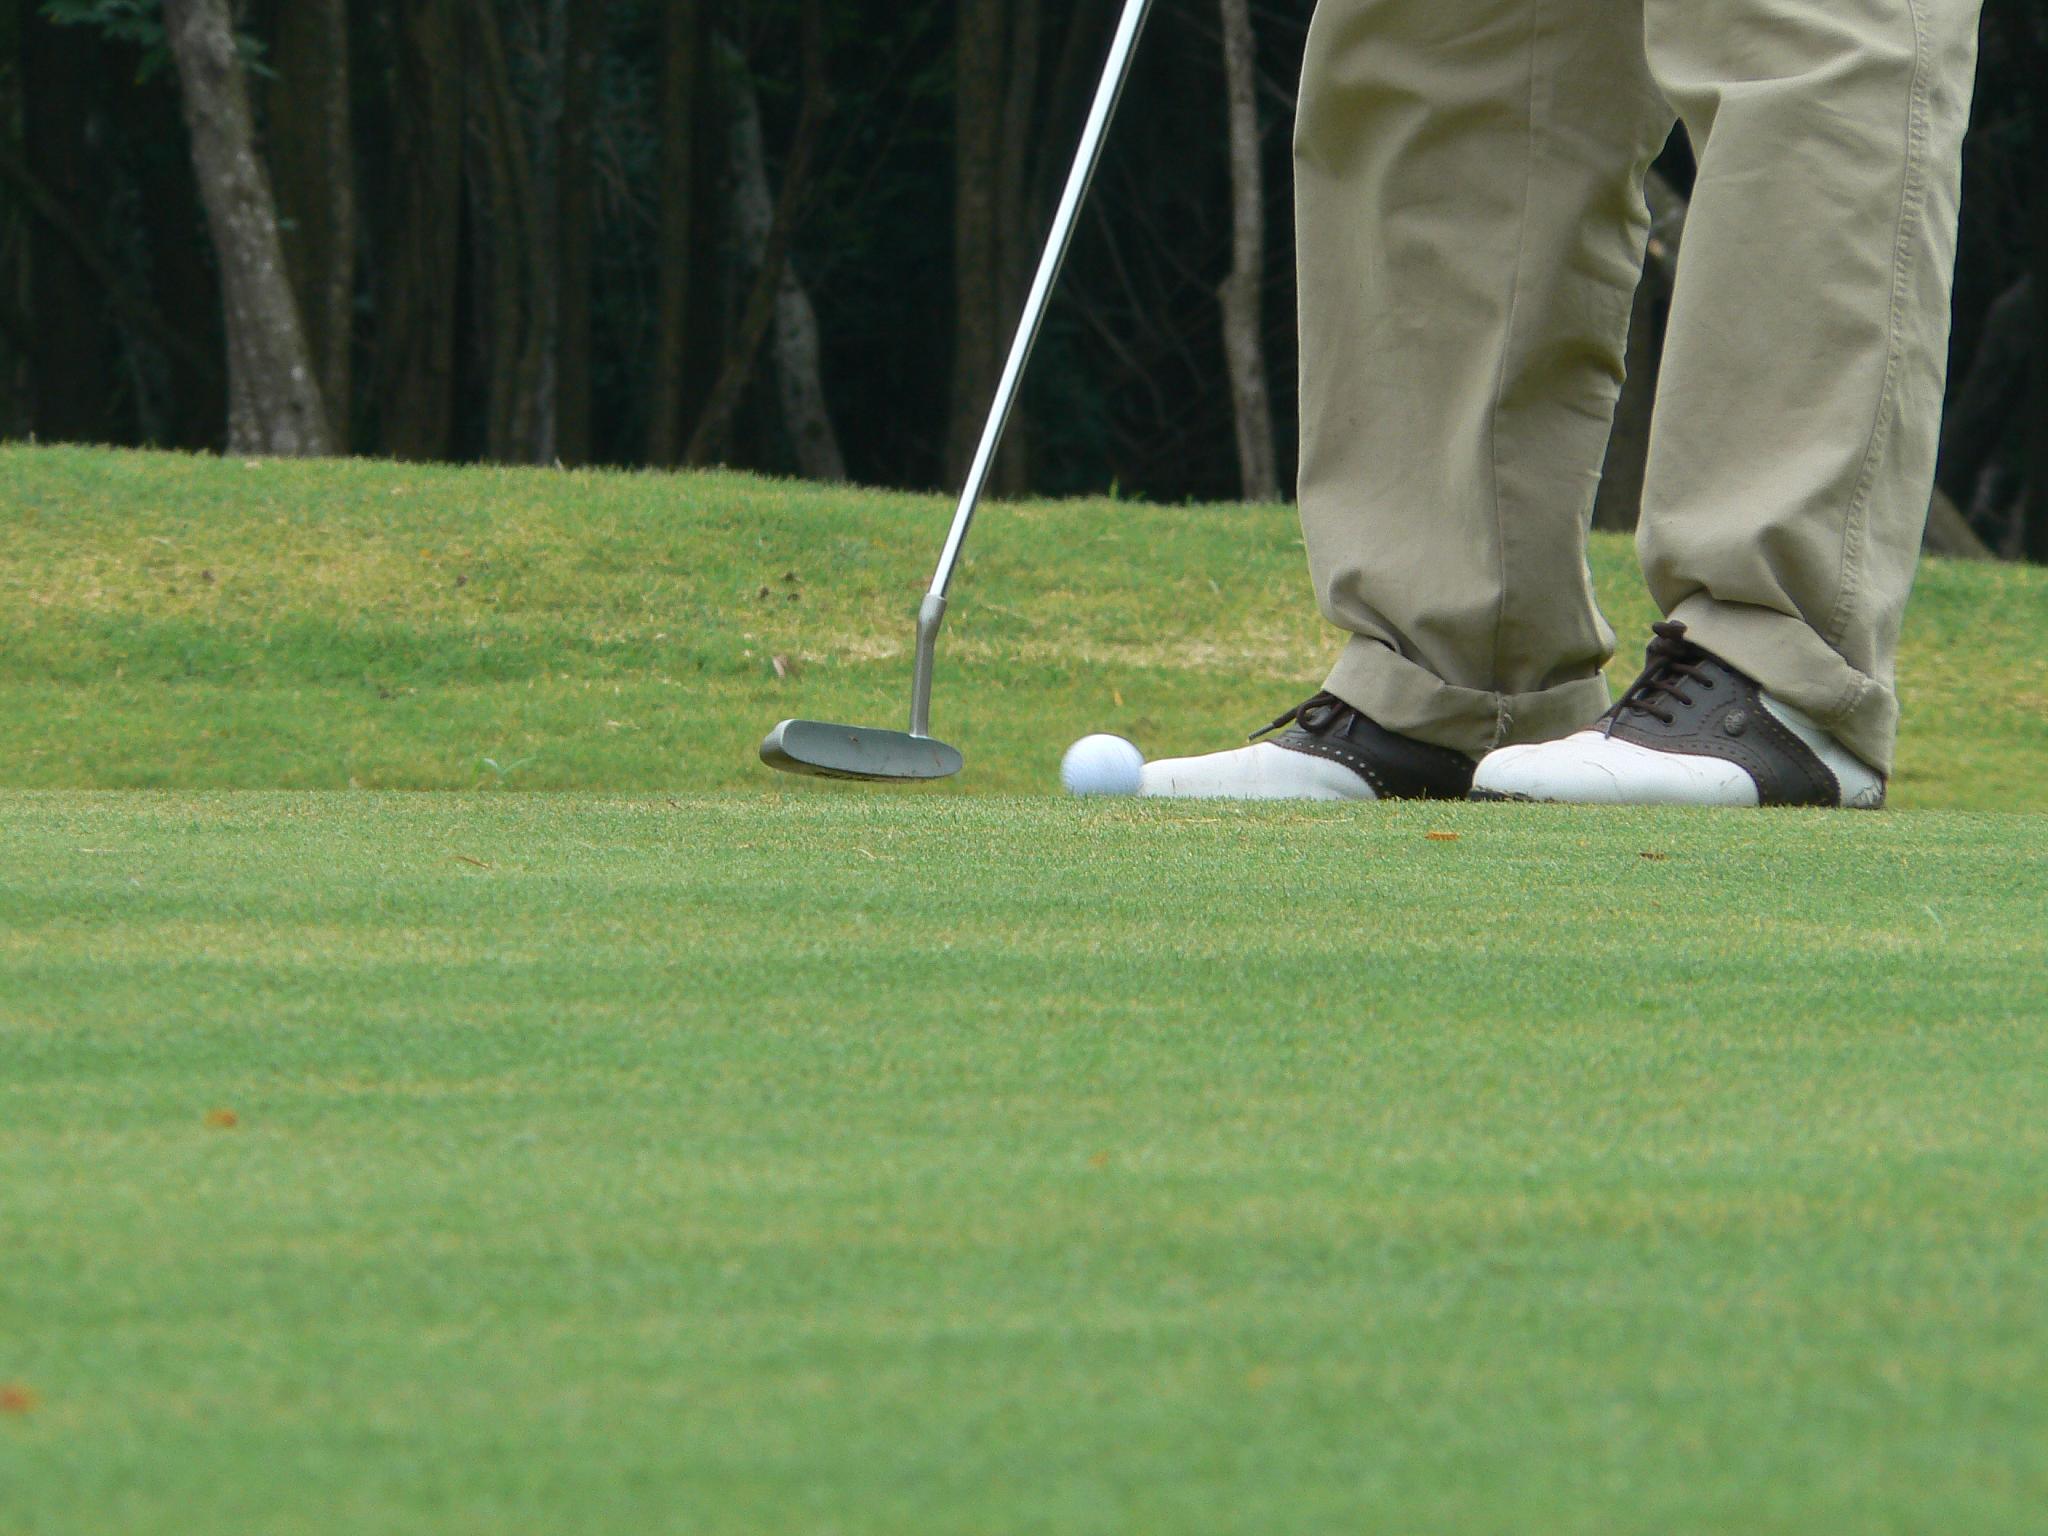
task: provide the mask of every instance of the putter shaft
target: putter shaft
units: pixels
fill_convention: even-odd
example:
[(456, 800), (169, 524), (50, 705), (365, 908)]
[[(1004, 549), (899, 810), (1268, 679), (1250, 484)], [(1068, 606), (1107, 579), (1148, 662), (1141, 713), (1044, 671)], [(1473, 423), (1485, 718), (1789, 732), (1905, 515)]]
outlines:
[(1110, 125), (1127, 81), (1152, 0), (1126, 0), (1098, 89), (988, 417), (938, 567), (919, 614), (910, 729), (913, 736), (929, 735), (931, 694), (937, 642), (951, 586), (1002, 441), (1099, 163)]

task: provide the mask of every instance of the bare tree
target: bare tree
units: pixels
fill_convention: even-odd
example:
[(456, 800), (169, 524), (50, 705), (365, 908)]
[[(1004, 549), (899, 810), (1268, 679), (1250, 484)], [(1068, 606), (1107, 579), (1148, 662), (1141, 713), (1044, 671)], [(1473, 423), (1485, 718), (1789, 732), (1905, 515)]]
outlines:
[(294, 0), (278, 10), (274, 58), (280, 84), (269, 93), (269, 153), (275, 179), (283, 247), (336, 445), (348, 443), (355, 280), (355, 206), (347, 0)]
[[(822, 378), (819, 329), (813, 305), (792, 261), (785, 260), (775, 303), (771, 349), (783, 419), (801, 475), (811, 480), (842, 481), (847, 478), (846, 466), (826, 400)], [(742, 67), (731, 70), (736, 86), (730, 138), (736, 226), (747, 267), (756, 278), (766, 258), (774, 221), (774, 196), (769, 183), (757, 91)], [(729, 49), (737, 67), (738, 51), (726, 44), (721, 51)]]
[(1594, 526), (1608, 531), (1633, 532), (1640, 519), (1653, 418), (1660, 376), (1664, 335), (1689, 208), (1686, 198), (1659, 173), (1650, 172), (1644, 189), (1651, 216), (1644, 269), (1635, 296), (1626, 353), (1624, 383), (1617, 405), (1594, 511)]
[(1258, 111), (1255, 39), (1247, 0), (1220, 0), (1229, 128), (1229, 154), (1233, 210), (1233, 268), (1221, 289), (1224, 342), (1233, 403), (1243, 492), (1248, 501), (1271, 502), (1281, 499), (1262, 323), (1266, 218)]
[(958, 484), (967, 474), (1002, 362), (1000, 347), (1001, 250), (998, 195), (1004, 122), (1003, 58), (1005, 33), (1005, 0), (960, 0), (955, 65), (955, 239), (954, 243), (955, 321), (947, 468), (948, 482)]
[(2036, 315), (2032, 274), (2009, 285), (1990, 305), (1967, 370), (1953, 385), (1942, 427), (1938, 484), (1956, 506), (1971, 512), (2004, 554), (2019, 555), (2025, 508), (2008, 502), (2008, 489), (2014, 466), (2007, 461), (2006, 448), (2031, 401)]
[(670, 465), (680, 461), (685, 443), (684, 405), (694, 239), (694, 129), (701, 37), (698, 0), (668, 0), (664, 8), (661, 120), (661, 184), (657, 290), (656, 348), (647, 457), (655, 464)]
[[(2032, 393), (2021, 545), (2025, 558), (2048, 565), (2048, 92), (2037, 88), (2031, 101), (2034, 142), (2032, 208), (2030, 222), (2033, 305), (2032, 350)], [(2048, 40), (2037, 21), (2021, 28), (2031, 44), (2029, 51), (2037, 83), (2048, 69)]]
[(394, 39), (396, 60), (390, 106), (394, 122), (394, 163), (398, 169), (391, 229), (383, 243), (377, 390), (384, 449), (398, 459), (446, 458), (452, 448), (455, 378), (454, 333), (459, 273), (459, 237), (465, 68), (459, 0), (401, 0)]
[(556, 342), (557, 454), (565, 464), (587, 462), (591, 453), (592, 254), (594, 213), (593, 121), (597, 97), (598, 69), (604, 41), (604, 0), (568, 0), (564, 90), (558, 146), (558, 308)]
[(1984, 542), (1952, 499), (1938, 484), (1933, 489), (1924, 543), (1929, 552), (1957, 559), (1988, 561), (1998, 558), (1996, 553)]
[(789, 250), (805, 200), (823, 126), (830, 108), (822, 0), (804, 0), (799, 19), (803, 82), (801, 108), (760, 264), (716, 381), (685, 450), (684, 461), (694, 465), (710, 463), (719, 450), (754, 369), (760, 346), (772, 323), (786, 272)]
[(76, 258), (76, 241), (65, 234), (67, 226), (84, 233), (93, 222), (85, 195), (100, 175), (93, 151), (90, 111), (99, 50), (90, 34), (47, 20), (38, 7), (20, 7), (19, 108), (22, 131), (19, 160), (10, 149), (8, 158), (39, 179), (48, 196), (36, 207), (40, 216), (24, 229), (26, 280), (22, 303), (32, 321), (25, 342), (34, 431), (52, 440), (105, 441), (112, 433), (108, 371), (115, 335), (94, 285), (100, 279)]
[[(1032, 155), (1044, 142), (1036, 131), (1043, 32), (1041, 0), (1013, 0), (996, 196), (998, 275), (990, 330), (999, 348), (1024, 307), (1035, 271), (1045, 219), (1035, 204), (1036, 159), (1057, 160), (1058, 155)], [(1029, 491), (1034, 435), (1029, 403), (1020, 398), (1013, 407), (991, 482), (998, 495), (1022, 495)], [(998, 371), (1003, 360), (999, 351), (991, 363)]]
[(180, 79), (196, 174), (220, 265), (229, 370), (229, 451), (318, 457), (332, 451), (327, 415), (283, 257), (271, 184), (257, 152), (248, 92), (226, 0), (164, 0), (167, 39)]
[(489, 350), (487, 452), (502, 462), (532, 462), (540, 455), (542, 436), (542, 390), (549, 349), (545, 296), (551, 252), (547, 237), (550, 214), (544, 207), (521, 107), (513, 88), (503, 33), (494, 4), (478, 3), (469, 8), (479, 71), (475, 98), (485, 166), (483, 181), (490, 213)]

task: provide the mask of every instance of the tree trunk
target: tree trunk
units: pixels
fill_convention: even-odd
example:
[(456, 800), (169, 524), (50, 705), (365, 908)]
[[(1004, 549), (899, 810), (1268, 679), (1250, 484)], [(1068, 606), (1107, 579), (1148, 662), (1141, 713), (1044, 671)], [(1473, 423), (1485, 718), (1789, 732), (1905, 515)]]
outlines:
[(1070, 166), (1069, 156), (1086, 116), (1115, 21), (1115, 0), (1076, 0), (1061, 32), (1062, 38), (1046, 91), (1047, 152), (1041, 155), (1033, 178), (1033, 213), (1041, 215), (1053, 206)]
[(825, 395), (820, 332), (811, 300), (791, 269), (787, 269), (775, 320), (774, 347), (783, 419), (796, 456), (799, 473), (807, 479), (843, 483), (849, 474)]
[(226, 0), (164, 0), (167, 38), (180, 80), (197, 177), (220, 265), (229, 370), (229, 452), (306, 456), (327, 455), (332, 445), (318, 381), (285, 267), (271, 186), (257, 153), (249, 99)]
[(800, 18), (803, 87), (800, 114), (759, 268), (717, 381), (685, 449), (685, 461), (691, 464), (709, 463), (725, 438), (731, 418), (751, 377), (760, 346), (773, 320), (787, 270), (788, 254), (805, 198), (821, 131), (830, 108), (821, 0), (804, 0)]
[(568, 0), (565, 79), (558, 161), (559, 220), (557, 337), (556, 342), (557, 455), (565, 464), (587, 463), (591, 456), (592, 257), (595, 214), (593, 143), (593, 122), (604, 37), (604, 0)]
[(151, 298), (155, 314), (163, 318), (177, 341), (164, 347), (168, 362), (167, 434), (170, 445), (190, 449), (219, 449), (226, 440), (226, 394), (218, 284), (209, 258), (201, 203), (189, 154), (185, 150), (177, 85), (168, 73), (160, 71), (137, 88), (138, 105), (146, 114), (152, 143), (137, 163), (140, 220), (150, 251)]
[[(2031, 396), (2027, 425), (2026, 487), (2020, 545), (2027, 560), (2048, 565), (2048, 92), (2038, 88), (2042, 76), (2038, 68), (2033, 77), (2038, 83), (2033, 95), (2033, 196), (2031, 225), (2033, 314)], [(2037, 41), (2032, 51), (2037, 66), (2048, 70), (2048, 45)]]
[(2033, 339), (2036, 327), (2033, 280), (2030, 276), (2019, 279), (1990, 305), (1969, 370), (1953, 390), (1943, 422), (1937, 480), (1943, 491), (1962, 509), (1976, 507), (1986, 479), (2008, 441), (2016, 412), (2026, 409), (2032, 390)]
[(172, 325), (126, 282), (116, 262), (71, 215), (59, 197), (8, 151), (0, 151), (0, 179), (15, 186), (26, 209), (34, 215), (33, 225), (54, 235), (78, 270), (92, 281), (95, 302), (103, 301), (135, 331), (203, 376), (212, 377), (210, 361), (196, 342)]
[[(813, 480), (836, 482), (848, 478), (843, 456), (827, 405), (822, 380), (819, 330), (813, 306), (792, 262), (785, 261), (771, 331), (772, 353), (784, 426), (801, 476)], [(774, 196), (769, 183), (757, 91), (742, 71), (733, 71), (738, 84), (730, 138), (736, 226), (746, 270), (756, 282), (766, 258), (774, 220)]]
[[(93, 278), (79, 263), (67, 239), (51, 220), (39, 217), (28, 228), (30, 348), (34, 431), (45, 440), (106, 441), (114, 435), (110, 391), (114, 336)], [(22, 6), (23, 144), (25, 163), (56, 200), (60, 213), (71, 226), (87, 231), (100, 223), (76, 205), (81, 193), (106, 183), (93, 164), (90, 136), (96, 98), (98, 42), (85, 27), (59, 26), (42, 16), (40, 6)]]
[(1262, 324), (1266, 218), (1257, 96), (1255, 41), (1247, 0), (1220, 0), (1229, 126), (1229, 154), (1233, 210), (1233, 267), (1221, 290), (1224, 339), (1233, 404), (1243, 493), (1248, 501), (1267, 503), (1281, 500)]
[[(27, 266), (23, 253), (25, 222), (18, 212), (0, 204), (0, 439), (26, 436), (33, 428), (28, 360), (32, 341), (28, 315)], [(18, 6), (0, 6), (0, 152), (18, 160), (21, 153), (19, 134), (21, 98), (21, 29), (31, 18)]]
[(384, 451), (402, 460), (446, 459), (452, 450), (455, 391), (455, 330), (459, 277), (465, 61), (460, 20), (461, 0), (403, 0), (397, 30), (392, 112), (394, 120), (393, 162), (397, 170), (394, 225), (385, 250), (378, 353), (379, 400)]
[(1625, 379), (1617, 406), (1593, 515), (1594, 527), (1615, 532), (1634, 532), (1640, 519), (1652, 426), (1660, 376), (1664, 334), (1688, 209), (1685, 197), (1658, 173), (1650, 172), (1645, 188), (1652, 220), (1644, 268), (1635, 297), (1625, 360)]
[(955, 65), (955, 199), (954, 222), (955, 323), (947, 474), (950, 485), (963, 483), (975, 454), (1002, 364), (999, 322), (1001, 267), (998, 194), (1004, 119), (1003, 59), (1006, 9), (1003, 0), (960, 0)]
[(1634, 532), (1640, 520), (1667, 315), (1671, 292), (1654, 257), (1646, 266), (1635, 294), (1625, 357), (1625, 378), (1617, 403), (1595, 503), (1593, 527), (1612, 532)]
[(661, 124), (661, 212), (657, 251), (657, 333), (647, 458), (660, 466), (680, 461), (688, 427), (683, 418), (692, 276), (696, 93), (701, 32), (697, 0), (668, 0), (664, 13)]
[(1988, 562), (1997, 558), (1996, 554), (1978, 535), (1953, 500), (1937, 485), (1933, 492), (1924, 543), (1927, 552), (1947, 557)]
[(547, 353), (542, 301), (547, 258), (544, 222), (531, 158), (495, 7), (483, 2), (470, 8), (479, 73), (476, 97), (490, 211), (490, 309), (487, 455), (500, 462), (533, 462), (538, 455), (541, 387)]
[[(1036, 167), (1032, 151), (1043, 143), (1036, 131), (1042, 46), (1041, 0), (1013, 0), (1015, 8), (1011, 29), (996, 201), (1000, 277), (991, 324), (997, 347), (993, 366), (999, 373), (1012, 329), (1022, 314), (1035, 273), (1044, 221), (1038, 216), (1033, 191)], [(1021, 496), (1030, 491), (1033, 433), (1028, 402), (1020, 397), (1013, 408), (991, 482), (998, 495)], [(1057, 161), (1057, 152), (1037, 157)]]
[(269, 142), (285, 258), (315, 364), (333, 438), (343, 450), (349, 440), (356, 248), (354, 175), (347, 0), (293, 0), (279, 7), (274, 57), (279, 83), (270, 91)]

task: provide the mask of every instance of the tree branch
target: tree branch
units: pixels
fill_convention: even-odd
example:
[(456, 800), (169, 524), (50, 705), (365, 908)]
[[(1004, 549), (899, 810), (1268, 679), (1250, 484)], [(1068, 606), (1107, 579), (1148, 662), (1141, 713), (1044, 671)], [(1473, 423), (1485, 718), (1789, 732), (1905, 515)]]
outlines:
[(693, 466), (707, 464), (727, 428), (752, 374), (754, 363), (771, 321), (798, 218), (808, 187), (811, 165), (829, 105), (823, 24), (819, 0), (805, 0), (801, 22), (804, 85), (803, 104), (759, 271), (720, 374), (685, 450), (684, 461)]
[(175, 329), (152, 306), (125, 285), (113, 265), (55, 195), (11, 149), (0, 149), (0, 176), (18, 186), (29, 207), (69, 246), (83, 269), (101, 286), (118, 313), (130, 324), (209, 383), (220, 382), (221, 369), (195, 342)]

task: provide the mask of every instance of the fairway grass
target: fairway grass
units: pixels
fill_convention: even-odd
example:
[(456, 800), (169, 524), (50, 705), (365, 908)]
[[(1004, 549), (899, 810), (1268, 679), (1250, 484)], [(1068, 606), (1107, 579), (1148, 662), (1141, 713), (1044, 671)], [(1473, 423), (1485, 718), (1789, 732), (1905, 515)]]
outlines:
[[(1156, 755), (1228, 745), (1313, 688), (1332, 656), (1286, 509), (1071, 503), (990, 507), (962, 580), (941, 663), (935, 723), (969, 758), (957, 783), (909, 793), (777, 778), (753, 760), (760, 734), (785, 715), (896, 723), (907, 699), (910, 617), (949, 510), (938, 500), (746, 479), (262, 462), (2, 447), (0, 471), (0, 1536), (1065, 1536), (1427, 1532), (1576, 1536), (2032, 1532), (2048, 1503), (2048, 572), (1931, 563), (1908, 615), (1901, 766), (1889, 814), (1598, 812), (1520, 806), (1255, 807), (1056, 798), (1059, 751), (1084, 731), (1119, 730)], [(1626, 542), (1596, 540), (1596, 582), (1631, 654), (1651, 619)]]
[(2039, 1528), (2048, 1480), (2048, 819), (1993, 815), (1585, 814), (1537, 807), (1245, 808), (763, 792), (747, 797), (0, 794), (0, 1533), (331, 1533), (1642, 1532), (2013, 1532)]

